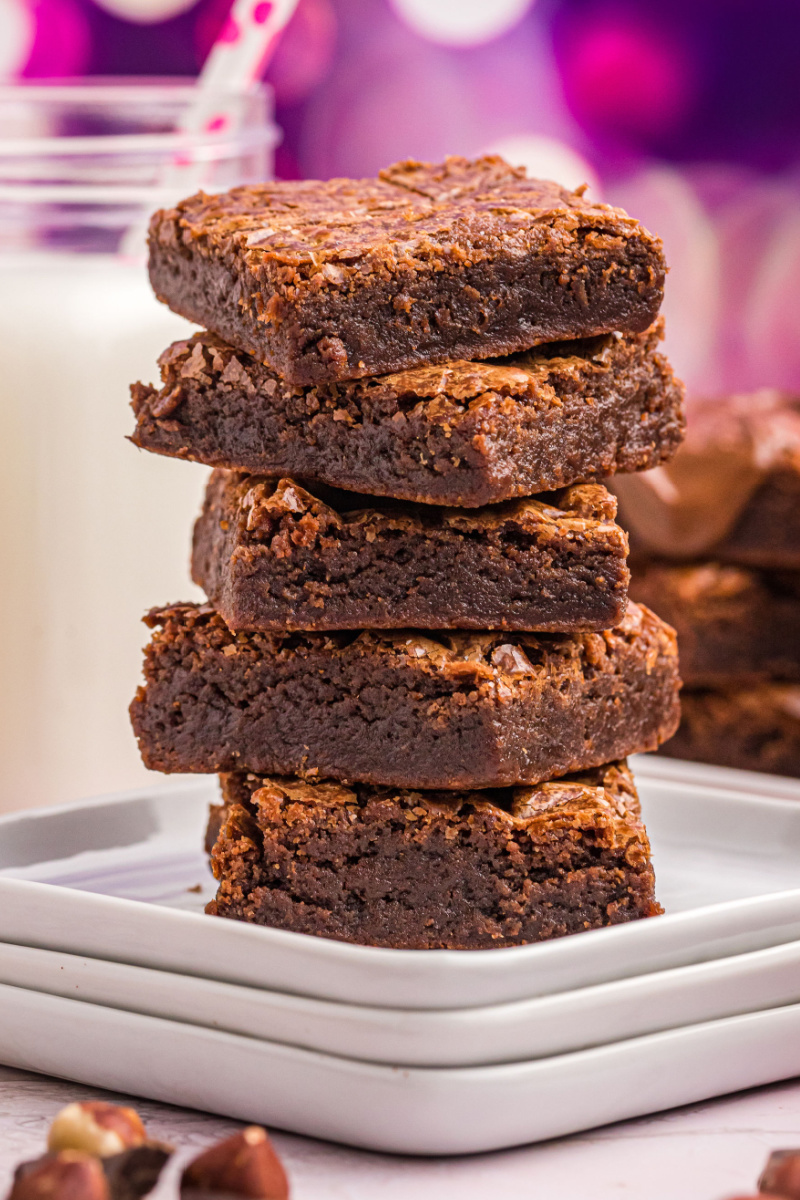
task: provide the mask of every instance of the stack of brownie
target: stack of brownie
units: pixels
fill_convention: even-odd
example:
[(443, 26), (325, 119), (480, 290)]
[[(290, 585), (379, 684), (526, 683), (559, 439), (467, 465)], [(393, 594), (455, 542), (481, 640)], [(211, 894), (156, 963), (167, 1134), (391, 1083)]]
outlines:
[(680, 729), (664, 751), (676, 757), (800, 777), (800, 398), (766, 390), (757, 393), (694, 402), (690, 410), (688, 438), (674, 462), (647, 474), (618, 480), (622, 520), (632, 534), (632, 596), (646, 603), (657, 602), (661, 614), (678, 630), (684, 691)]
[(159, 299), (207, 329), (161, 356), (163, 387), (134, 386), (137, 446), (215, 467), (195, 532), (192, 571), (210, 604), (178, 604), (149, 613), (153, 634), (132, 716), (145, 764), (163, 772), (221, 772), (222, 802), (212, 814), (208, 843), (219, 892), (208, 910), (218, 915), (371, 945), (474, 948), (534, 941), (657, 913), (647, 839), (625, 755), (657, 747), (678, 725), (677, 660), (674, 632), (644, 607), (627, 604), (627, 538), (615, 522), (616, 503), (598, 477), (652, 467), (673, 455), (683, 435), (682, 393), (658, 347), (664, 265), (660, 242), (627, 215), (491, 159), (396, 164), (375, 180), (277, 183), (191, 198), (151, 221), (149, 271)]

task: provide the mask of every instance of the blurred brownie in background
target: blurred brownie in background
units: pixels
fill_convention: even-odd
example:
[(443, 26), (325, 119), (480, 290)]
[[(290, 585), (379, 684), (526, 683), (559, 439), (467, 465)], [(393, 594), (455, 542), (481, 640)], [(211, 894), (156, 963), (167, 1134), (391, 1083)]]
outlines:
[(662, 753), (672, 757), (788, 776), (800, 777), (800, 686), (781, 683), (764, 683), (742, 687), (726, 687), (704, 690), (683, 690), (681, 703), (682, 715), (678, 732), (662, 749)]
[(609, 481), (619, 498), (619, 521), (631, 536), (631, 598), (653, 604), (678, 633), (681, 674), (684, 682), (680, 731), (662, 752), (675, 757), (800, 776), (800, 689), (788, 685), (800, 681), (800, 397), (765, 389), (754, 394), (690, 401), (686, 442), (672, 462), (647, 473)]
[(671, 462), (645, 474), (615, 479), (613, 487), (620, 500), (619, 519), (630, 535), (632, 555), (683, 560), (709, 559), (773, 570), (800, 570), (800, 397), (766, 389), (755, 393), (691, 401), (685, 442)]
[(632, 565), (632, 592), (638, 601), (656, 609), (665, 621), (674, 627), (678, 636), (680, 671), (684, 687), (724, 686), (740, 682), (774, 679), (800, 682), (800, 572), (761, 572), (742, 567), (711, 562), (681, 564), (661, 561), (635, 561)]

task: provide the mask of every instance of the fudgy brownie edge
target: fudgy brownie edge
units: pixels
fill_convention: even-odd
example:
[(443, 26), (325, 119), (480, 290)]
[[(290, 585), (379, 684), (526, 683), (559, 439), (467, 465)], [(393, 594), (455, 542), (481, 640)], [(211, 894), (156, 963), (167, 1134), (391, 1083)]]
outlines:
[(611, 628), (623, 618), (627, 597), (627, 538), (614, 521), (615, 501), (602, 485), (583, 485), (534, 499), (469, 511), (387, 502), (376, 507), (375, 500), (316, 487), (313, 494), (289, 478), (276, 482), (219, 470), (212, 473), (193, 539), (192, 576), (233, 631), (332, 630), (377, 628), (512, 629), (571, 632)]
[(513, 353), (541, 342), (619, 331), (641, 332), (655, 319), (663, 296), (665, 266), (661, 242), (621, 210), (594, 203), (553, 183), (526, 179), (524, 170), (491, 156), (473, 162), (453, 157), (441, 165), (401, 162), (381, 173), (380, 179), (283, 182), (244, 187), (214, 197), (200, 193), (154, 215), (149, 231), (150, 277), (157, 296), (175, 310), (271, 366), (288, 381), (306, 385), (368, 376), (431, 362)]
[(292, 387), (267, 368), (207, 333), (173, 345), (161, 357), (162, 388), (134, 384), (132, 405), (137, 419), (133, 442), (150, 451), (251, 473), (316, 481), (345, 490), (435, 504), (472, 507), (553, 490), (613, 473), (645, 470), (671, 458), (684, 435), (683, 388), (658, 350), (663, 326), (660, 322), (643, 334), (548, 345), (504, 362), (452, 362), (443, 367), (421, 367), (395, 375), (308, 389)]
[(211, 864), (220, 889), (207, 909), (211, 914), (364, 944), (409, 948), (479, 949), (537, 941), (658, 914), (647, 835), (641, 822), (633, 779), (624, 762), (536, 787), (490, 792), (437, 793), (374, 788), (237, 774), (222, 776), (224, 806), (215, 814)]
[(268, 774), (319, 776), (394, 786), (453, 789), (537, 782), (656, 747), (673, 733), (678, 723), (678, 663), (674, 632), (645, 608), (631, 604), (617, 629), (587, 634), (362, 632), (358, 633), (232, 633), (212, 607), (187, 604), (153, 611), (147, 619), (154, 632), (145, 655), (145, 680), (130, 708), (145, 765), (164, 772), (215, 772), (247, 769)]

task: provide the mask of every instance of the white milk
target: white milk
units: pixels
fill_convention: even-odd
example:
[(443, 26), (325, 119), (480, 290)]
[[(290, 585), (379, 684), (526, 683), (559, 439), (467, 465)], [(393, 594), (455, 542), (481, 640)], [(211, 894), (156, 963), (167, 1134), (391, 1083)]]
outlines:
[(189, 581), (188, 548), (208, 469), (142, 452), (125, 439), (134, 429), (127, 388), (134, 380), (157, 380), (156, 356), (172, 341), (191, 333), (191, 326), (154, 300), (142, 265), (129, 265), (112, 255), (34, 254), (0, 260), (0, 763), (0, 810), (53, 803), (161, 780), (142, 767), (126, 711), (141, 676), (141, 650), (148, 636), (140, 617), (151, 606), (201, 595)]
[[(271, 92), (262, 85), (200, 92), (192, 81), (118, 78), (0, 84), (0, 810), (55, 803), (161, 781), (141, 765), (126, 711), (141, 677), (141, 650), (149, 635), (140, 618), (152, 606), (201, 595), (189, 582), (189, 547), (208, 469), (140, 452), (125, 439), (134, 429), (128, 386), (137, 379), (157, 381), (157, 357), (172, 341), (190, 334), (192, 327), (155, 301), (139, 256), (144, 254), (144, 234), (149, 214), (202, 187), (210, 193), (271, 177), (277, 131), (271, 121)], [(225, 121), (197, 129), (197, 104), (212, 105)]]

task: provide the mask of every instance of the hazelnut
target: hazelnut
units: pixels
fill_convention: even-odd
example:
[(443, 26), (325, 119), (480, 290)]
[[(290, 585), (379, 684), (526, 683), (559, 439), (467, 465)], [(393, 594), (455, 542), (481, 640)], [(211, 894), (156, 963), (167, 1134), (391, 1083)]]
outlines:
[(289, 1186), (285, 1171), (264, 1129), (251, 1126), (208, 1149), (185, 1168), (181, 1180), (181, 1195), (184, 1200), (191, 1200), (197, 1193), (218, 1194), (262, 1200), (289, 1200)]
[(800, 1149), (772, 1151), (758, 1184), (759, 1193), (780, 1197), (784, 1200), (800, 1200)]
[(58, 1113), (51, 1126), (48, 1137), (47, 1148), (52, 1153), (68, 1149), (81, 1150), (102, 1158), (121, 1153), (126, 1150), (143, 1144), (146, 1140), (145, 1128), (135, 1110), (100, 1101), (69, 1104)]
[(81, 1151), (66, 1150), (54, 1155), (46, 1155), (37, 1160), (22, 1164), (17, 1168), (8, 1200), (109, 1200), (109, 1189), (102, 1166), (98, 1159)]

